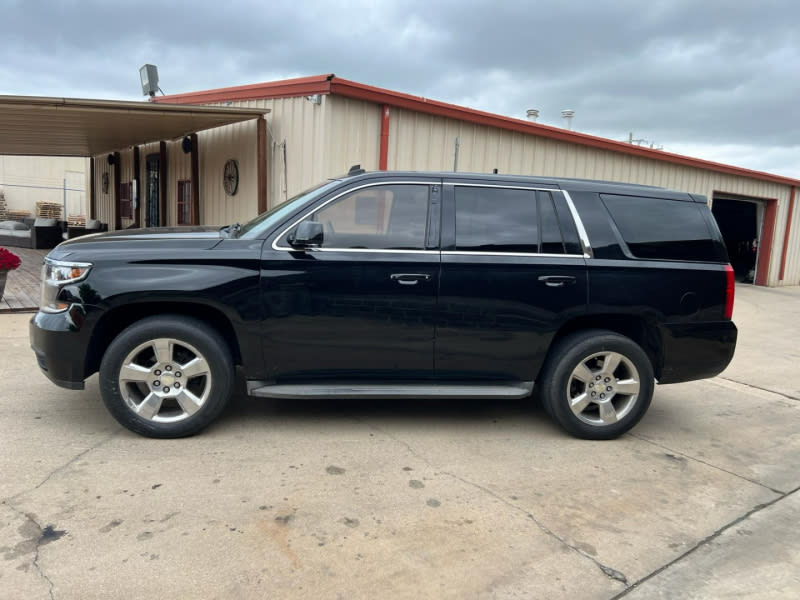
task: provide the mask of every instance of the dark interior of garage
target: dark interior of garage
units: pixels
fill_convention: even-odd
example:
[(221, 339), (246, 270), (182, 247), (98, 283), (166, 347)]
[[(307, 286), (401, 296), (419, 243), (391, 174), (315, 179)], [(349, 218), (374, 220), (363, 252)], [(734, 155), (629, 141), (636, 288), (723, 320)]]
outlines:
[(756, 264), (758, 244), (757, 215), (757, 203), (748, 201), (714, 198), (712, 207), (712, 211), (721, 231), (737, 281), (752, 283)]

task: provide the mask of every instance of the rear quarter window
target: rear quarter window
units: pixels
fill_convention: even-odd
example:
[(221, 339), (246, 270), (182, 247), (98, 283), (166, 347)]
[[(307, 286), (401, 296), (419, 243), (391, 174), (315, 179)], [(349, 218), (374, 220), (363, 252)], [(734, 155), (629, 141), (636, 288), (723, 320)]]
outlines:
[(706, 206), (694, 202), (647, 197), (600, 194), (601, 199), (607, 208), (622, 238), (633, 255), (638, 258), (648, 259), (717, 262), (726, 262), (725, 258), (720, 256), (719, 249), (708, 226), (702, 210), (708, 210)]

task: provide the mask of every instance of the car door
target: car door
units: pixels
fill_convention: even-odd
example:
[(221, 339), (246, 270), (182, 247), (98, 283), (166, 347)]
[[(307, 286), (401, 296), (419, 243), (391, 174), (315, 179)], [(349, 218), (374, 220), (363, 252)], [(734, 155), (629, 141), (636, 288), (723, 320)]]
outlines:
[(511, 182), (507, 184), (483, 184), (472, 181), (445, 180), (443, 188), (442, 265), (436, 332), (435, 366), (438, 379), (463, 379), (532, 381), (538, 372), (554, 334), (563, 323), (585, 312), (587, 301), (587, 279), (584, 252), (566, 199), (555, 186), (529, 187)]
[[(266, 370), (272, 380), (315, 379), (346, 381), (376, 379), (415, 380), (433, 377), (434, 316), (440, 265), (438, 242), (441, 180), (424, 178), (400, 181), (391, 180), (354, 184), (344, 191), (334, 191), (284, 230), (272, 243), (265, 244), (262, 256), (262, 300), (266, 316), (263, 329)], [(300, 249), (292, 248), (289, 240), (302, 221), (322, 224), (323, 238), (319, 245)]]

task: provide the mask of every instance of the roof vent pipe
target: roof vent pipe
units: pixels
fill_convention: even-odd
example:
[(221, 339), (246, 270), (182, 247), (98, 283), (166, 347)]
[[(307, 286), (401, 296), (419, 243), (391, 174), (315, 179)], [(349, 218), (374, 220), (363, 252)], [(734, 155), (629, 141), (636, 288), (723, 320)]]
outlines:
[(566, 129), (571, 130), (572, 128), (572, 120), (574, 116), (574, 110), (566, 109), (561, 111), (562, 118), (564, 119), (566, 125)]
[(539, 116), (539, 110), (537, 109), (528, 109), (526, 113), (528, 120), (532, 122), (536, 122)]

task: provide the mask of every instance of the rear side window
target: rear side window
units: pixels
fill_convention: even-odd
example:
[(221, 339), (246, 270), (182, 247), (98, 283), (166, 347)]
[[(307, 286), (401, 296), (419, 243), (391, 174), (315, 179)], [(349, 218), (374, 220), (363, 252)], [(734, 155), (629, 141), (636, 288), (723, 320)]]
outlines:
[(565, 246), (559, 218), (550, 192), (521, 189), (491, 188), (487, 187), (455, 186), (456, 251), (565, 254)]
[(644, 197), (601, 194), (601, 198), (608, 209), (623, 239), (634, 256), (639, 258), (667, 260), (684, 260), (718, 262), (720, 258), (701, 210), (705, 207), (693, 202)]

